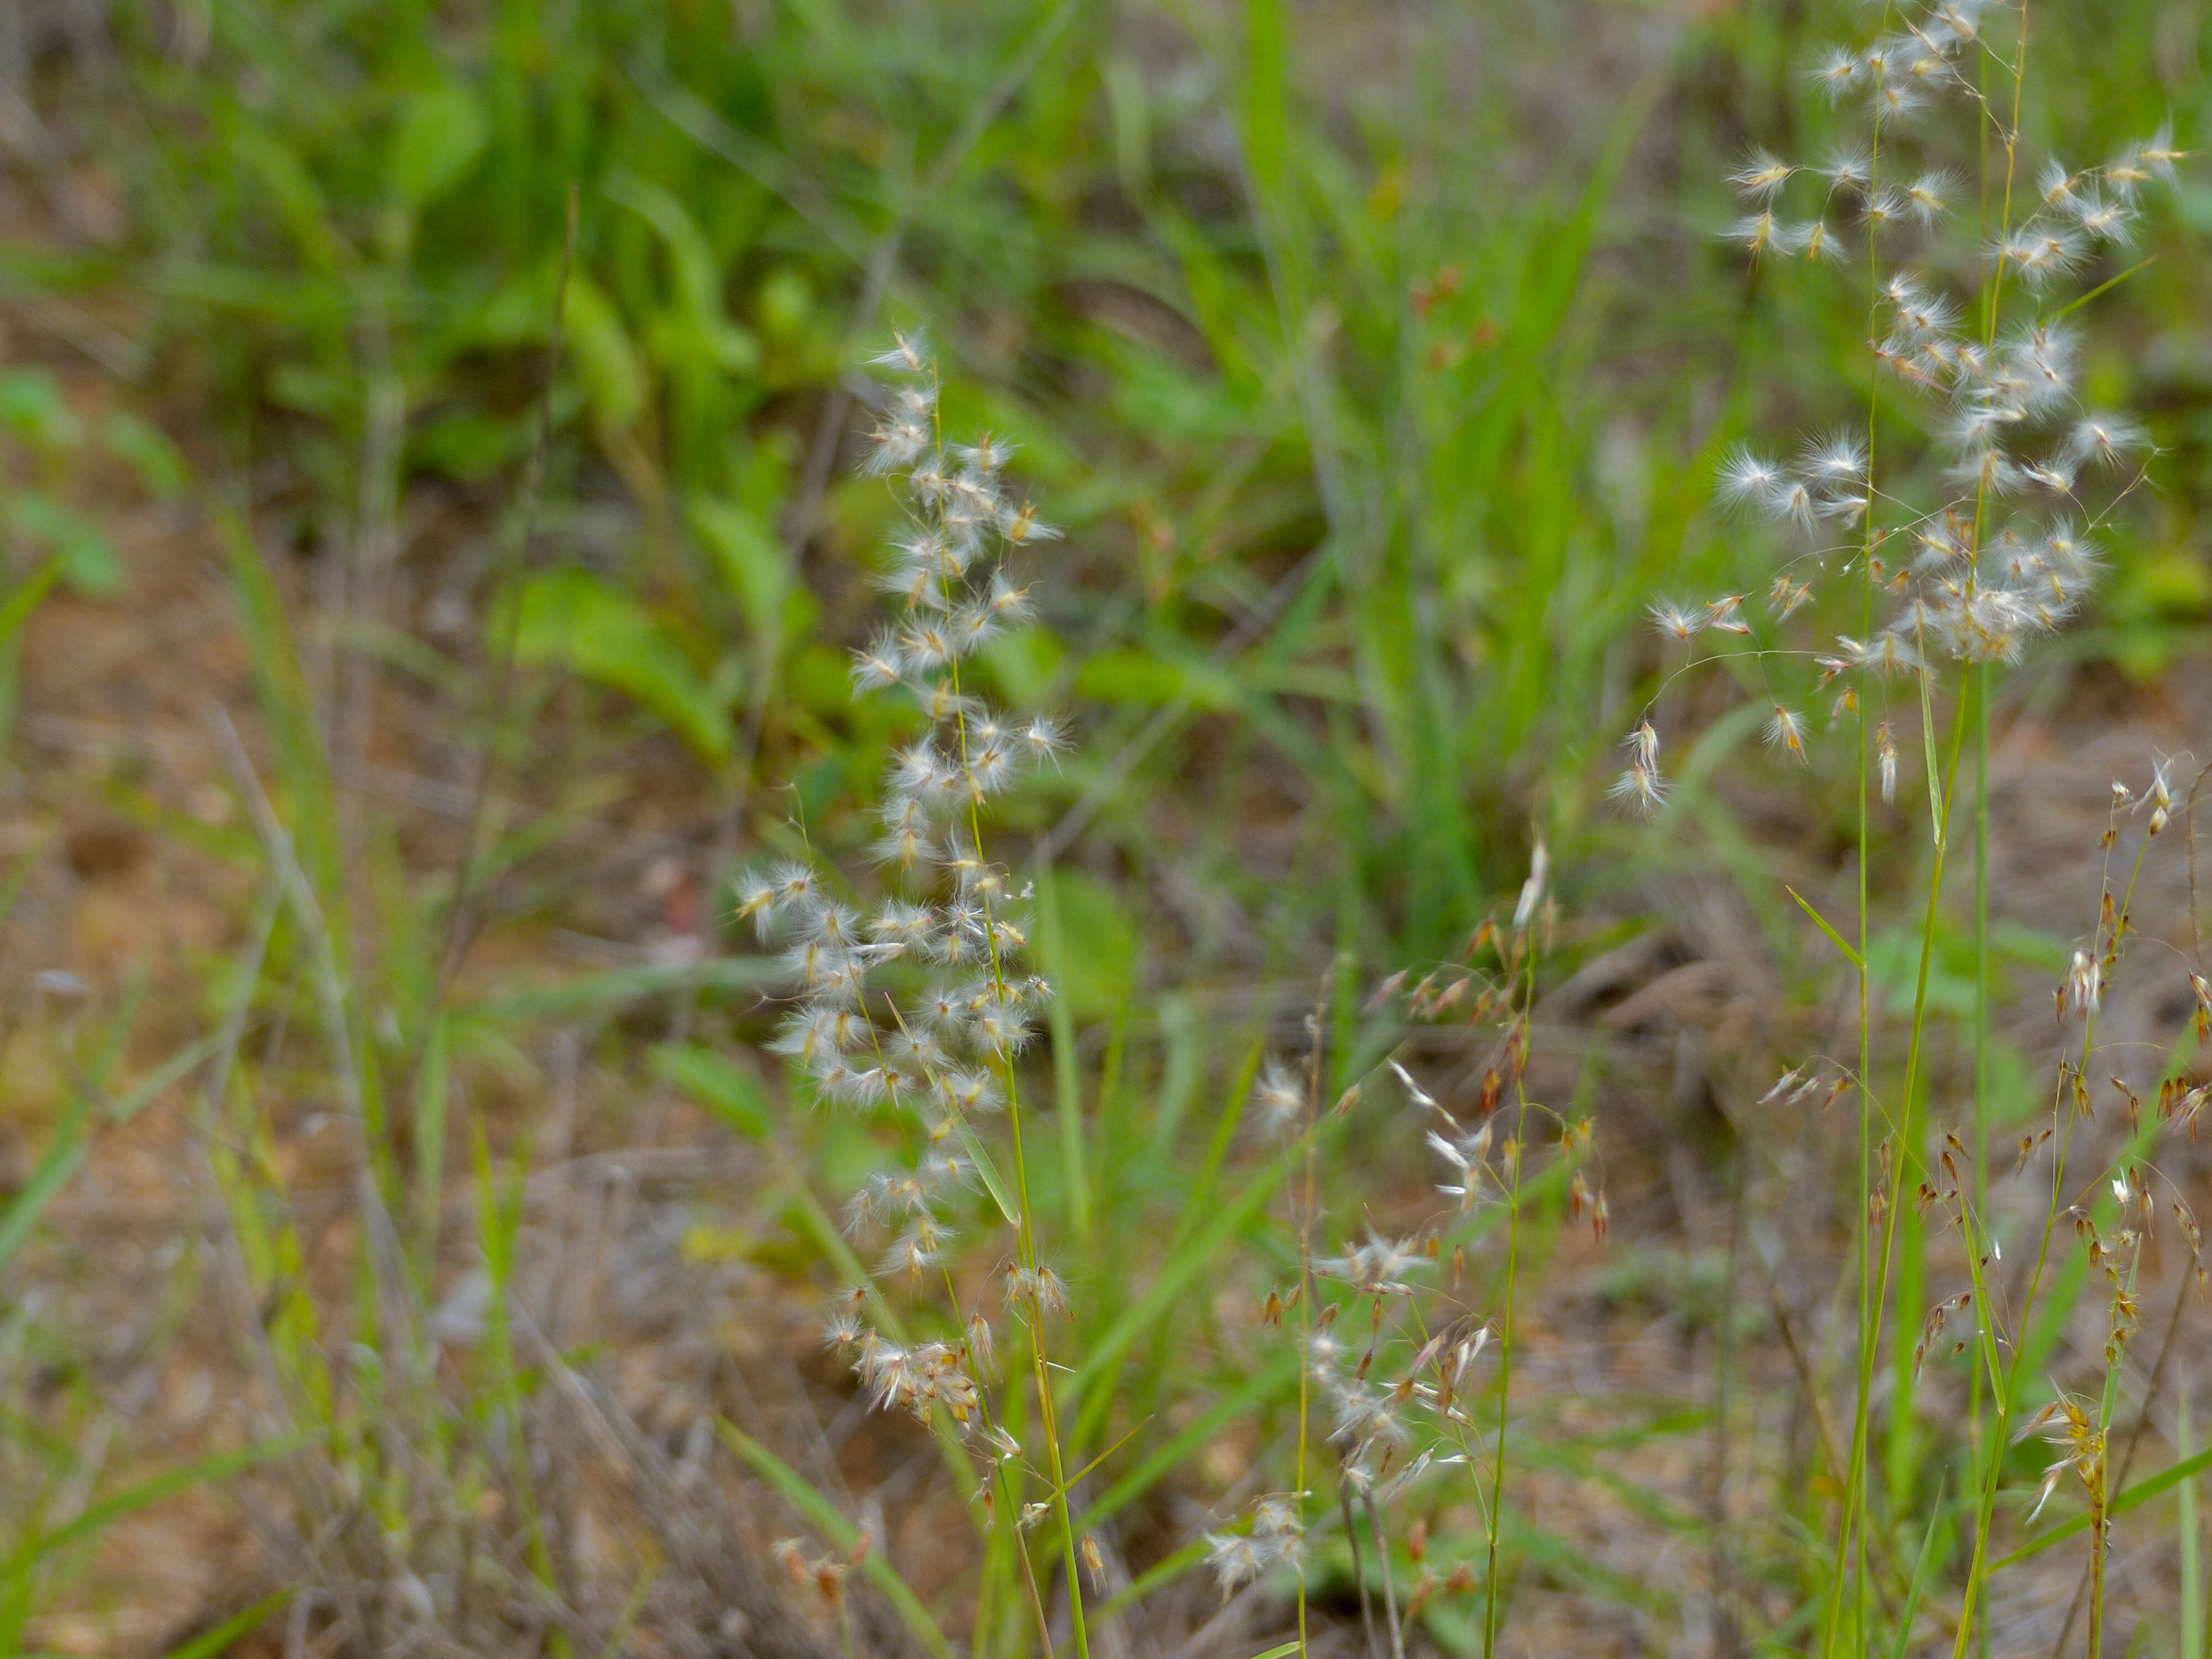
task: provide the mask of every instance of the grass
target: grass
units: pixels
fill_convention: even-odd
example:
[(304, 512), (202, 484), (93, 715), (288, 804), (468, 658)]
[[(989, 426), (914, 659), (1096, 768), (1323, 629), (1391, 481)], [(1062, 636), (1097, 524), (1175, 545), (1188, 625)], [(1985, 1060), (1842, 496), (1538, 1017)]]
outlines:
[[(1883, 800), (1872, 728), (1816, 742), (1808, 769), (1751, 743), (1802, 659), (1732, 651), (1685, 675), (1644, 621), (1650, 599), (1766, 591), (1774, 544), (1717, 508), (1715, 472), (1740, 441), (1861, 422), (1896, 494), (1928, 474), (1906, 397), (1868, 392), (1865, 272), (1744, 261), (1717, 239), (1745, 144), (1815, 155), (1849, 125), (1798, 72), (1864, 8), (1306, 7), (486, 5), (112, 2), (85, 39), (36, 33), (5, 177), (26, 208), (0, 245), (0, 441), (9, 1159), (0, 1334), (0, 1651), (1066, 1652), (1469, 1654), (1662, 1644), (1712, 1652), (2200, 1650), (2204, 1622), (2185, 1235), (2112, 1197), (2112, 1177), (2204, 1207), (2181, 1113), (2202, 1061), (2174, 968), (2195, 947), (2192, 761), (2154, 843), (2133, 806), (2105, 869), (2106, 759), (2137, 789), (2201, 682), (2204, 180), (2194, 168), (2080, 284), (2087, 396), (2148, 422), (2159, 456), (2102, 533), (2112, 567), (2092, 610), (2018, 666), (1892, 683), (1902, 785)], [(854, 466), (879, 388), (856, 367), (900, 326), (933, 343), (945, 432), (1011, 438), (1010, 477), (1067, 536), (1018, 562), (1039, 611), (960, 664), (961, 689), (1018, 716), (1070, 715), (1080, 742), (969, 825), (1029, 902), (1036, 968), (1055, 983), (1006, 1120), (822, 1105), (818, 1080), (769, 1052), (783, 988), (730, 909), (741, 870), (791, 859), (867, 897), (884, 773), (916, 713), (849, 689), (895, 502)], [(2094, 156), (2204, 107), (2196, 23), (2150, 5), (2035, 5), (2023, 95), (1982, 135), (1991, 216), (2003, 219), (2008, 149)], [(840, 1207), (940, 1144), (974, 1161), (938, 1284), (879, 1272)], [(848, 1287), (884, 1342), (962, 1346), (981, 1414), (882, 1415), (815, 1331)], [(1649, 702), (1673, 801), (1647, 830), (1602, 802), (1607, 755)], [(2080, 947), (2108, 981), (2060, 1072), (2040, 1005)], [(1071, 1316), (1002, 1313), (1006, 1262), (1065, 1277)], [(1850, 633), (1872, 586), (1808, 613)]]

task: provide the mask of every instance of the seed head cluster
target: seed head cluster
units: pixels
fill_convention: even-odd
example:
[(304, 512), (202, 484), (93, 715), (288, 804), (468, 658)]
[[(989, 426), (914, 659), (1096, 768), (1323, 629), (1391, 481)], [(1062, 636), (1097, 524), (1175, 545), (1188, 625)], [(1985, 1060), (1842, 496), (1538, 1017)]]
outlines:
[[(1901, 26), (1863, 47), (1838, 49), (1814, 72), (1820, 85), (1865, 121), (1859, 137), (1808, 163), (1754, 151), (1728, 176), (1742, 207), (1724, 238), (1755, 260), (1810, 260), (1870, 278), (1868, 351), (1881, 380), (1884, 416), (1910, 418), (1926, 435), (1925, 453), (1877, 476), (1867, 429), (1826, 434), (1783, 456), (1741, 447), (1722, 462), (1716, 492), (1723, 504), (1774, 526), (1787, 551), (1763, 604), (1765, 626), (1778, 625), (1812, 599), (1817, 574), (1835, 566), (1863, 578), (1877, 622), (1869, 637), (1841, 635), (1814, 657), (1820, 689), (1839, 681), (1835, 712), (1855, 709), (1869, 677), (1919, 676), (1949, 662), (2009, 661), (2075, 615), (2103, 562), (2095, 532), (2118, 501), (2140, 484), (2149, 440), (2138, 422), (2087, 406), (2080, 392), (2081, 339), (2053, 296), (2063, 283), (2131, 244), (2146, 187), (2172, 178), (2182, 157), (2166, 129), (2094, 166), (2020, 167), (2006, 222), (1976, 254), (1953, 228), (1978, 205), (1961, 180), (1927, 158), (1929, 126), (1948, 108), (1985, 118), (2006, 155), (2017, 155), (2019, 136), (1977, 76), (1992, 0), (1951, 0), (1885, 13)], [(1654, 627), (1671, 643), (1690, 647), (1704, 635), (1752, 636), (1759, 664), (1778, 659), (1738, 593), (1694, 605), (1667, 599), (1650, 607)], [(1648, 720), (1627, 740), (1629, 760), (1610, 793), (1647, 816), (1666, 804), (1657, 736)], [(1805, 714), (1772, 693), (1765, 736), (1778, 757), (1808, 760), (1812, 736)], [(1983, 321), (1956, 289), (1978, 263), (1989, 301)], [(1880, 757), (1884, 799), (1895, 793), (1895, 748), (1885, 730)], [(2035, 314), (1999, 326), (2008, 298)]]
[[(1495, 1431), (1505, 1402), (1485, 1403), (1492, 1387), (1504, 1388), (1504, 1365), (1484, 1363), (1494, 1340), (1501, 1355), (1510, 1350), (1514, 1258), (1480, 1260), (1486, 1248), (1513, 1237), (1529, 1138), (1547, 1125), (1557, 1127), (1555, 1176), (1565, 1176), (1569, 1222), (1588, 1224), (1601, 1248), (1608, 1237), (1609, 1215), (1602, 1187), (1593, 1187), (1594, 1125), (1528, 1099), (1524, 1091), (1537, 954), (1556, 928), (1550, 855), (1539, 840), (1510, 917), (1485, 920), (1457, 962), (1443, 963), (1410, 984), (1407, 970), (1390, 975), (1366, 1003), (1370, 1014), (1389, 1009), (1407, 1026), (1448, 1024), (1479, 1038), (1481, 1053), (1451, 1106), (1437, 1098), (1402, 1060), (1388, 1055), (1370, 1078), (1388, 1073), (1437, 1163), (1437, 1190), (1451, 1203), (1410, 1235), (1368, 1224), (1325, 1252), (1313, 1249), (1318, 1209), (1297, 1217), (1302, 1280), (1294, 1292), (1268, 1296), (1261, 1320), (1280, 1328), (1294, 1307), (1304, 1308), (1296, 1341), (1304, 1374), (1301, 1390), (1333, 1455), (1343, 1514), (1356, 1499), (1375, 1519), (1430, 1473), (1480, 1464), (1477, 1443)], [(1224, 1596), (1299, 1557), (1305, 1534), (1304, 1493), (1262, 1498), (1243, 1522), (1206, 1535), (1210, 1565)], [(1317, 1132), (1318, 1045), (1302, 1068), (1285, 1057), (1270, 1060), (1255, 1080), (1250, 1104), (1268, 1130), (1291, 1147)], [(1413, 1601), (1473, 1583), (1464, 1572), (1443, 1577), (1423, 1571)], [(1327, 1115), (1333, 1121), (1364, 1097), (1356, 1082)], [(1496, 1497), (1496, 1459), (1474, 1473)]]
[[(960, 1128), (1006, 1106), (1012, 1059), (1028, 1044), (1052, 991), (1044, 980), (1024, 970), (1029, 926), (1006, 871), (985, 853), (981, 823), (989, 801), (1066, 746), (1060, 727), (1048, 719), (1014, 720), (963, 687), (960, 665), (1031, 606), (1003, 565), (1008, 551), (1056, 535), (1006, 484), (1011, 446), (987, 435), (961, 446), (941, 441), (935, 365), (916, 341), (903, 337), (871, 364), (892, 380), (872, 438), (868, 471), (892, 479), (908, 514), (880, 585), (897, 603), (897, 618), (853, 655), (855, 693), (898, 690), (922, 712), (925, 732), (895, 752), (888, 769), (873, 852), (892, 891), (867, 910), (843, 897), (812, 865), (793, 861), (751, 874), (740, 884), (736, 910), (778, 946), (788, 1009), (771, 1046), (804, 1069), (825, 1103), (903, 1114), (921, 1126), (927, 1150), (911, 1166), (873, 1174), (848, 1206), (848, 1227), (879, 1241), (878, 1274), (915, 1290), (943, 1275), (956, 1232), (951, 1215), (978, 1174), (969, 1157), (949, 1149)], [(977, 1311), (957, 1342), (893, 1343), (866, 1324), (859, 1292), (832, 1317), (828, 1340), (846, 1352), (878, 1406), (930, 1419), (941, 1408), (963, 1425), (983, 1420), (978, 1380), (990, 1370), (994, 1345), (988, 1320)], [(1050, 1269), (1027, 1261), (1007, 1269), (1007, 1298), (1027, 1316), (1065, 1310), (1066, 1288)]]

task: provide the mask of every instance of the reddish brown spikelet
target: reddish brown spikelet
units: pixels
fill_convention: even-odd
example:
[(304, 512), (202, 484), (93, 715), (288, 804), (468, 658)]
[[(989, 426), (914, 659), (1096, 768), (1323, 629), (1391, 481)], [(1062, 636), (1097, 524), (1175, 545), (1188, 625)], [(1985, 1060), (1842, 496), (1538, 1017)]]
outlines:
[(1407, 977), (1406, 970), (1401, 969), (1386, 978), (1369, 999), (1365, 1006), (1365, 1012), (1373, 1012), (1383, 1006), (1402, 989)]
[(1528, 1052), (1528, 1037), (1525, 1018), (1517, 1016), (1507, 1036), (1504, 1056), (1509, 1075), (1517, 1079), (1525, 1070)]
[(1443, 1586), (1432, 1573), (1424, 1571), (1417, 1582), (1405, 1613), (1405, 1620), (1411, 1624)]
[(1107, 1589), (1105, 1566), (1101, 1547), (1094, 1534), (1087, 1532), (1083, 1536), (1079, 1546), (1081, 1558), (1095, 1593), (1103, 1594)]
[(2126, 1102), (2130, 1127), (2132, 1132), (2139, 1127), (2140, 1115), (2140, 1101), (2136, 1094), (2122, 1079), (2115, 1075), (2108, 1079)]

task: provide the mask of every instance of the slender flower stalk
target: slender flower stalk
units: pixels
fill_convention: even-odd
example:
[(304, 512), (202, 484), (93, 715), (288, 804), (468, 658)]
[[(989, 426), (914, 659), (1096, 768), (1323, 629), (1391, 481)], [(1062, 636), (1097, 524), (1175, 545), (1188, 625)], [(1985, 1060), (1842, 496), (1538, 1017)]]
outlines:
[[(2143, 482), (2151, 447), (2138, 422), (2086, 405), (2078, 391), (2081, 346), (2060, 290), (2130, 240), (2145, 191), (2181, 157), (2164, 132), (2089, 167), (2045, 164), (2027, 189), (2020, 137), (2028, 48), (2028, 0), (1889, 0), (1871, 42), (1836, 50), (1814, 71), (1822, 88), (1864, 121), (1864, 139), (1809, 164), (1756, 150), (1729, 177), (1743, 205), (1725, 238), (1753, 260), (1825, 264), (1862, 234), (1872, 381), (1863, 435), (1816, 437), (1790, 457), (1739, 447), (1723, 460), (1715, 487), (1721, 505), (1770, 521), (1783, 547), (1762, 617), (1738, 596), (1653, 607), (1657, 630), (1694, 653), (1668, 680), (1720, 653), (1736, 653), (1770, 712), (1765, 735), (1778, 760), (1810, 763), (1822, 735), (1801, 708), (1826, 695), (1830, 731), (1855, 732), (1859, 1124), (1856, 1395), (1849, 1457), (1829, 1564), (1821, 1654), (1869, 1642), (1870, 1459), (1875, 1367), (1893, 1287), (1918, 1285), (1922, 1207), (1951, 1203), (1973, 1259), (1972, 1298), (1986, 1349), (1972, 1382), (1978, 1534), (1957, 1639), (1965, 1654), (2008, 1423), (2015, 1412), (2018, 1354), (2001, 1366), (1982, 1271), (1987, 1196), (1990, 714), (2000, 671), (2077, 614), (2103, 563), (2096, 532)], [(1968, 734), (1972, 733), (1975, 857), (1974, 1174), (1967, 1193), (1923, 1165), (1929, 982)], [(1875, 808), (1898, 802), (1901, 733), (1919, 726), (1933, 847), (1918, 928), (1919, 963), (1899, 1079), (1881, 1086), (1870, 959)], [(1962, 190), (1942, 164), (1945, 109), (1969, 111), (2001, 153), (2001, 179), (1984, 174), (1981, 283), (1972, 314), (1955, 295), (1954, 217)], [(1816, 616), (1823, 576), (1839, 567), (1855, 577), (1856, 629), (1809, 653), (1784, 643), (1780, 630), (1799, 612)], [(1654, 703), (1631, 737), (1613, 797), (1649, 817), (1666, 808)], [(1892, 1482), (1912, 1461), (1909, 1308), (1899, 1308), (1899, 1387), (1890, 1406)], [(2100, 976), (2110, 972), (2118, 936), (2105, 927), (2065, 994), (2094, 1025)], [(2023, 1331), (2042, 1279), (2042, 1253), (2014, 1325)], [(2004, 108), (1984, 91), (1991, 72), (2011, 82)], [(1883, 438), (1901, 428), (1918, 432), (1921, 448)], [(1804, 685), (1796, 665), (1809, 655), (1818, 680)], [(1996, 1421), (1981, 1428), (1984, 1380)]]
[[(877, 1272), (915, 1291), (942, 1277), (961, 1340), (901, 1345), (869, 1326), (857, 1297), (833, 1322), (830, 1333), (882, 1409), (904, 1409), (925, 1422), (945, 1412), (963, 1432), (982, 1438), (994, 1480), (1021, 1455), (988, 1401), (998, 1339), (982, 1308), (962, 1317), (948, 1270), (957, 1206), (981, 1178), (1014, 1227), (1014, 1261), (1003, 1271), (1006, 1306), (1023, 1324), (1079, 1656), (1089, 1651), (1083, 1592), (1051, 1382), (1048, 1325), (1069, 1312), (1070, 1290), (1040, 1253), (1024, 1149), (1017, 1063), (1053, 993), (1043, 978), (1019, 970), (1029, 947), (1029, 922), (1006, 870), (990, 859), (983, 828), (987, 805), (1066, 748), (1061, 729), (1047, 719), (1019, 720), (994, 710), (962, 686), (961, 663), (1030, 610), (1030, 596), (1005, 568), (1008, 555), (1056, 535), (1007, 485), (1011, 447), (986, 434), (966, 445), (944, 441), (934, 365), (917, 341), (903, 337), (871, 364), (892, 380), (866, 470), (894, 480), (909, 514), (880, 586), (899, 603), (898, 618), (853, 654), (856, 692), (901, 691), (921, 713), (926, 732), (895, 754), (885, 782), (874, 854), (892, 891), (865, 914), (810, 864), (787, 863), (744, 878), (736, 908), (769, 941), (781, 942), (790, 1007), (773, 1046), (805, 1072), (823, 1103), (900, 1117), (915, 1127), (920, 1152), (909, 1166), (870, 1177), (848, 1211), (853, 1231), (884, 1237)], [(1015, 1174), (1012, 1194), (992, 1178), (979, 1126), (1004, 1112)], [(1047, 1650), (1052, 1638), (1033, 1575), (1030, 1587)]]

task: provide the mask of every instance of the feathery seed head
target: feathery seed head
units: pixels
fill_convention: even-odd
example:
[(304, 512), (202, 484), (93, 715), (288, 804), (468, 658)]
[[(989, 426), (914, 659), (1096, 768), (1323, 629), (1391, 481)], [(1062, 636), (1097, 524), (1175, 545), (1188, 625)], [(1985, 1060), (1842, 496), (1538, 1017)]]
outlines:
[(1741, 197), (1763, 204), (1779, 191), (1796, 169), (1762, 149), (1753, 149), (1739, 167), (1728, 175), (1729, 182), (1735, 185)]
[(1255, 1086), (1254, 1102), (1271, 1133), (1279, 1133), (1296, 1127), (1306, 1109), (1307, 1092), (1304, 1083), (1279, 1060), (1270, 1060)]
[(1938, 170), (1923, 173), (1903, 191), (1907, 214), (1924, 229), (1932, 228), (1943, 218), (1957, 190), (1957, 181), (1947, 173)]
[(1830, 52), (1812, 72), (1814, 82), (1832, 98), (1838, 100), (1868, 83), (1871, 76), (1859, 54), (1846, 48), (1838, 48)]
[(1717, 482), (1717, 491), (1724, 501), (1735, 506), (1764, 505), (1772, 489), (1784, 477), (1780, 466), (1741, 445), (1723, 458)]
[(1765, 729), (1770, 745), (1801, 761), (1810, 761), (1806, 742), (1804, 721), (1802, 715), (1778, 702), (1773, 705), (1773, 713)]
[(2148, 436), (2141, 424), (2124, 416), (2100, 412), (2089, 415), (2076, 422), (2069, 434), (2063, 450), (2066, 459), (2075, 467), (2118, 468), (2132, 453), (2145, 447)]
[(913, 334), (900, 332), (894, 334), (894, 343), (891, 349), (866, 361), (866, 366), (887, 369), (896, 373), (920, 376), (931, 373), (931, 364), (924, 337), (918, 331)]
[(1687, 644), (1705, 625), (1705, 613), (1702, 607), (1686, 610), (1674, 603), (1662, 601), (1652, 605), (1648, 610), (1653, 623), (1662, 631)]

